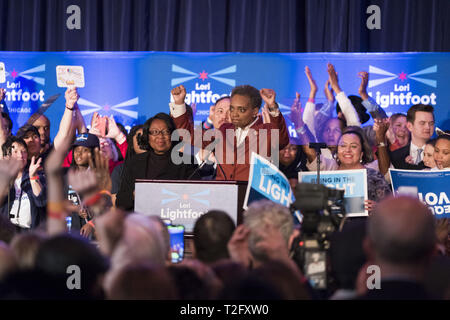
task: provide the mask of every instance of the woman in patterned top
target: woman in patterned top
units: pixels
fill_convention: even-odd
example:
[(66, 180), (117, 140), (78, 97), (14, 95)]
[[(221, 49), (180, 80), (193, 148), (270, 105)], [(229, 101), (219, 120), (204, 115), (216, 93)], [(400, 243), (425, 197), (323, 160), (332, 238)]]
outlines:
[[(368, 144), (363, 138), (360, 132), (352, 130), (348, 130), (343, 133), (339, 139), (335, 159), (328, 159), (324, 157), (321, 157), (321, 170), (342, 170), (363, 169), (367, 169), (368, 199), (366, 202), (366, 209), (370, 212), (376, 203), (380, 201), (385, 197), (391, 194), (391, 189), (381, 173), (376, 170), (366, 166), (372, 159), (371, 149)], [(308, 146), (303, 146), (305, 152), (308, 158), (308, 162), (307, 166), (309, 170), (315, 170), (316, 162), (316, 155), (314, 150), (307, 147)]]

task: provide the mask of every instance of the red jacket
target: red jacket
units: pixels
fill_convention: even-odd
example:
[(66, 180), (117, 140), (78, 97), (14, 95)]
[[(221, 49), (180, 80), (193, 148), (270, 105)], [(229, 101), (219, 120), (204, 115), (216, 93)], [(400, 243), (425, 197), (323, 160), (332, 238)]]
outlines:
[[(260, 117), (250, 128), (251, 129), (247, 135), (243, 143), (237, 146), (235, 133), (236, 127), (231, 123), (224, 123), (218, 130), (222, 136), (222, 141), (219, 141), (215, 149), (215, 156), (220, 164), (216, 169), (216, 180), (227, 180), (248, 181), (250, 168), (251, 151), (255, 152), (261, 155), (271, 157), (271, 146), (275, 147), (275, 143), (272, 140), (271, 129), (279, 129), (279, 143), (277, 152), (285, 147), (289, 142), (289, 136), (284, 118), (281, 113), (276, 117), (270, 116), (271, 122), (264, 124)], [(189, 131), (191, 135), (191, 142), (194, 143), (194, 131), (192, 123), (189, 119), (187, 112), (182, 115), (173, 119), (178, 129), (185, 129)], [(209, 139), (206, 141), (202, 141), (201, 147), (205, 148), (216, 139)], [(205, 136), (206, 132), (211, 130), (203, 131), (203, 136)], [(228, 129), (232, 134), (226, 135)], [(194, 145), (200, 146), (196, 140)], [(267, 129), (265, 134), (263, 129)]]

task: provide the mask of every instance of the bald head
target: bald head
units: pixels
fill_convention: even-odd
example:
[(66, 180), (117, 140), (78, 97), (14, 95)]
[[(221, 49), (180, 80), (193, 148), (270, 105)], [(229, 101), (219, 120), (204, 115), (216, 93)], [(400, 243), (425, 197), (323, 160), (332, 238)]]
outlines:
[(50, 122), (48, 118), (44, 115), (40, 115), (33, 123), (34, 126), (38, 129), (40, 136), (41, 146), (43, 146), (49, 142), (50, 140)]
[(395, 198), (391, 197), (379, 203), (368, 222), (368, 236), (377, 258), (395, 264), (407, 264), (421, 261), (429, 256), (433, 250), (436, 242), (435, 233), (434, 218), (430, 210), (420, 201), (416, 198), (402, 196)]

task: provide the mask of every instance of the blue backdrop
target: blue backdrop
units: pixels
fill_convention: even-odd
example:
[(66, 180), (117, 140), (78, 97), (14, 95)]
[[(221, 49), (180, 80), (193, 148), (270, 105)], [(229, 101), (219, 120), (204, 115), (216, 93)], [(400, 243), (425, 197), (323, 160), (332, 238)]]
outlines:
[[(229, 94), (235, 85), (250, 84), (258, 88), (274, 88), (283, 113), (287, 116), (296, 91), (301, 93), (304, 104), (309, 94), (309, 86), (303, 69), (308, 65), (319, 87), (316, 103), (324, 102), (323, 86), (327, 78), (326, 63), (330, 62), (334, 64), (338, 73), (342, 89), (348, 94), (356, 94), (361, 79), (356, 74), (364, 69), (370, 73), (369, 92), (388, 113), (405, 112), (412, 104), (419, 103), (431, 104), (435, 107), (436, 124), (443, 129), (450, 129), (450, 108), (446, 105), (450, 99), (450, 84), (447, 77), (450, 73), (450, 53), (318, 53), (280, 54), (201, 53), (135, 52), (0, 52), (0, 61), (5, 63), (7, 73), (6, 82), (0, 85), (8, 90), (5, 101), (14, 123), (14, 133), (40, 105), (47, 98), (56, 93), (63, 94), (45, 113), (52, 121), (51, 136), (55, 136), (64, 108), (64, 89), (56, 86), (56, 65), (83, 65), (86, 87), (79, 89), (80, 97), (79, 105), (88, 125), (94, 110), (103, 115), (114, 115), (115, 119), (126, 126), (142, 123), (151, 116), (159, 112), (168, 112), (171, 88), (183, 83), (187, 90), (187, 103), (197, 102), (196, 122), (207, 118), (210, 105), (222, 95)], [(293, 128), (288, 120), (291, 134)]]

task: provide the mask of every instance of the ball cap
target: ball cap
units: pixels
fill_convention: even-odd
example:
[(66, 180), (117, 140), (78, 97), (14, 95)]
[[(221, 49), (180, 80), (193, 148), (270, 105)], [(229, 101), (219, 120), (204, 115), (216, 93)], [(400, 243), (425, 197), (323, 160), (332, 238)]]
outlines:
[(83, 146), (89, 148), (99, 148), (100, 146), (99, 139), (96, 135), (89, 133), (83, 133), (78, 135), (77, 134), (75, 142), (73, 143), (73, 147), (79, 146)]

